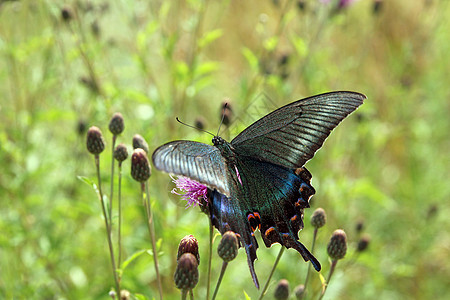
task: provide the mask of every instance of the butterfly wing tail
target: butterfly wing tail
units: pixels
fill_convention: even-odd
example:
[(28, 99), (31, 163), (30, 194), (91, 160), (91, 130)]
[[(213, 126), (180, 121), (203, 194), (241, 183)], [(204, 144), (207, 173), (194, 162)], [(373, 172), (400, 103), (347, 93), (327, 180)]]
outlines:
[(321, 269), (321, 265), (320, 263), (308, 249), (300, 242), (299, 241), (295, 241), (295, 242), (292, 246), (292, 248), (296, 249), (302, 256), (305, 261), (310, 261), (313, 266), (315, 269), (315, 270), (319, 272)]
[(254, 249), (253, 245), (249, 244), (251, 245), (245, 245), (245, 248), (244, 246), (247, 256), (247, 260), (252, 278), (255, 285), (259, 290), (259, 283), (255, 270), (254, 266), (254, 262), (256, 258), (256, 249)]

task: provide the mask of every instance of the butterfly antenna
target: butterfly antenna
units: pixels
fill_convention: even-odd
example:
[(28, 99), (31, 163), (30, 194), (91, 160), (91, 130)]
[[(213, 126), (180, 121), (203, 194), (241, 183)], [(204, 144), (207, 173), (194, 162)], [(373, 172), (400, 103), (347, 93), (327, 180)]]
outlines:
[(176, 119), (179, 123), (191, 128), (193, 128), (200, 131), (207, 133), (213, 136), (214, 137), (215, 135), (203, 129), (190, 125), (181, 121), (180, 121), (178, 117), (176, 117)]
[(216, 136), (219, 136), (220, 130), (224, 120), (225, 116), (225, 111), (227, 107), (228, 103), (226, 103), (223, 105), (222, 112), (222, 116), (221, 121), (219, 126), (218, 131)]

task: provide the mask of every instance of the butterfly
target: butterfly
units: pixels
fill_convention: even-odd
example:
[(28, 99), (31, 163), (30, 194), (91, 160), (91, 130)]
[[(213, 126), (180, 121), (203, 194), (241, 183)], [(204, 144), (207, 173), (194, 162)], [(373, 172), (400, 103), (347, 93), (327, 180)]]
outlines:
[(321, 268), (320, 263), (299, 240), (298, 233), (303, 227), (303, 210), (309, 207), (309, 201), (315, 191), (310, 182), (312, 176), (304, 166), (321, 146), (334, 128), (348, 115), (358, 108), (367, 96), (355, 92), (339, 91), (317, 95), (290, 103), (266, 115), (245, 129), (229, 143), (217, 135), (212, 140), (213, 145), (184, 140), (172, 141), (157, 148), (151, 157), (156, 168), (165, 172), (187, 177), (208, 187), (207, 206), (212, 223), (222, 234), (230, 230), (238, 236), (240, 244), (245, 250), (251, 275), (255, 284), (259, 288), (254, 266), (258, 244), (254, 234), (256, 229), (260, 230), (262, 239), (266, 247), (279, 243), (287, 248), (293, 248), (299, 252), (305, 261), (310, 261), (318, 272)]

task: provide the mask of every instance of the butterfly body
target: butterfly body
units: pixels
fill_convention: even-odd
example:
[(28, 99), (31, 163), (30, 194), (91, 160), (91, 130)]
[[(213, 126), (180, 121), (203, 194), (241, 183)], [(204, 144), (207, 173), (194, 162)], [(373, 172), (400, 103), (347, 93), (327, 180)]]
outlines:
[(294, 248), (301, 254), (305, 261), (311, 261), (316, 270), (320, 271), (320, 263), (298, 240), (298, 233), (303, 227), (303, 210), (309, 206), (309, 199), (316, 192), (310, 183), (311, 175), (303, 166), (321, 146), (334, 127), (361, 104), (366, 97), (362, 94), (351, 92), (334, 92), (308, 98), (294, 102), (278, 109), (252, 124), (229, 143), (218, 136), (213, 138), (213, 146), (191, 141), (174, 141), (159, 147), (153, 154), (153, 161), (157, 169), (178, 175), (186, 176), (208, 186), (208, 204), (209, 214), (213, 224), (222, 234), (230, 229), (237, 234), (241, 244), (245, 249), (249, 266), (255, 285), (259, 286), (254, 267), (258, 245), (254, 235), (256, 229), (260, 230), (265, 246), (269, 247), (274, 243), (279, 243), (288, 248)]

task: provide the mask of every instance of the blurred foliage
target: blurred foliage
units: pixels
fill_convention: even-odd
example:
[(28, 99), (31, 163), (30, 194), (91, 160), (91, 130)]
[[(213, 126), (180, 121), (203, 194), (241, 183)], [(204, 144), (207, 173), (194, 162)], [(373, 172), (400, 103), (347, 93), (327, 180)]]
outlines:
[[(450, 233), (449, 208), (450, 91), (447, 86), (450, 75), (450, 8), (448, 2), (436, 0), (357, 1), (339, 10), (336, 1), (248, 1), (184, 1), (24, 0), (20, 1), (0, 1), (0, 158), (2, 162), (0, 177), (0, 299), (108, 299), (108, 292), (113, 285), (101, 212), (95, 192), (78, 179), (79, 175), (95, 179), (94, 159), (85, 149), (85, 130), (92, 125), (100, 126), (110, 146), (112, 138), (107, 129), (110, 117), (118, 110), (125, 116), (125, 132), (118, 140), (129, 145), (135, 132), (144, 135), (152, 149), (172, 139), (192, 139), (209, 143), (210, 136), (177, 124), (175, 116), (192, 125), (201, 116), (206, 129), (214, 132), (218, 129), (222, 101), (230, 99), (236, 121), (222, 135), (228, 139), (271, 109), (300, 98), (331, 90), (354, 90), (368, 95), (366, 103), (331, 135), (324, 147), (308, 165), (317, 193), (305, 217), (305, 228), (299, 236), (306, 246), (310, 246), (313, 230), (308, 220), (315, 206), (327, 210), (328, 223), (319, 233), (316, 255), (323, 264), (322, 275), (330, 269), (326, 254), (327, 239), (336, 228), (345, 228), (350, 242), (348, 256), (339, 265), (325, 297), (331, 299), (441, 299), (450, 293)], [(167, 175), (154, 171), (150, 180), (164, 289), (168, 300), (180, 297), (172, 282), (178, 242), (184, 235), (193, 234), (200, 242), (200, 282), (194, 293), (198, 299), (204, 299), (208, 248), (208, 219), (197, 209), (185, 209), (179, 198), (171, 194), (172, 185)], [(138, 185), (130, 179), (129, 160), (124, 162), (124, 244), (126, 257), (150, 247)], [(157, 298), (157, 291), (151, 255), (139, 255), (124, 271), (122, 286), (134, 293)], [(246, 294), (254, 300), (259, 293), (252, 284), (244, 253), (241, 248), (237, 259), (230, 264), (222, 284), (222, 297), (244, 299)], [(288, 250), (275, 273), (269, 294), (281, 277), (288, 279), (292, 287), (304, 282), (307, 266), (295, 251)], [(265, 280), (279, 250), (279, 244), (267, 250), (261, 242), (256, 267), (261, 283)], [(360, 254), (355, 251), (361, 233), (354, 229), (358, 222), (364, 222), (363, 232), (371, 235), (369, 248)], [(107, 151), (101, 155), (104, 189), (108, 190), (111, 153)], [(221, 264), (215, 253), (213, 261), (213, 284), (217, 278)], [(319, 276), (314, 272), (310, 282), (317, 293), (320, 286)]]

